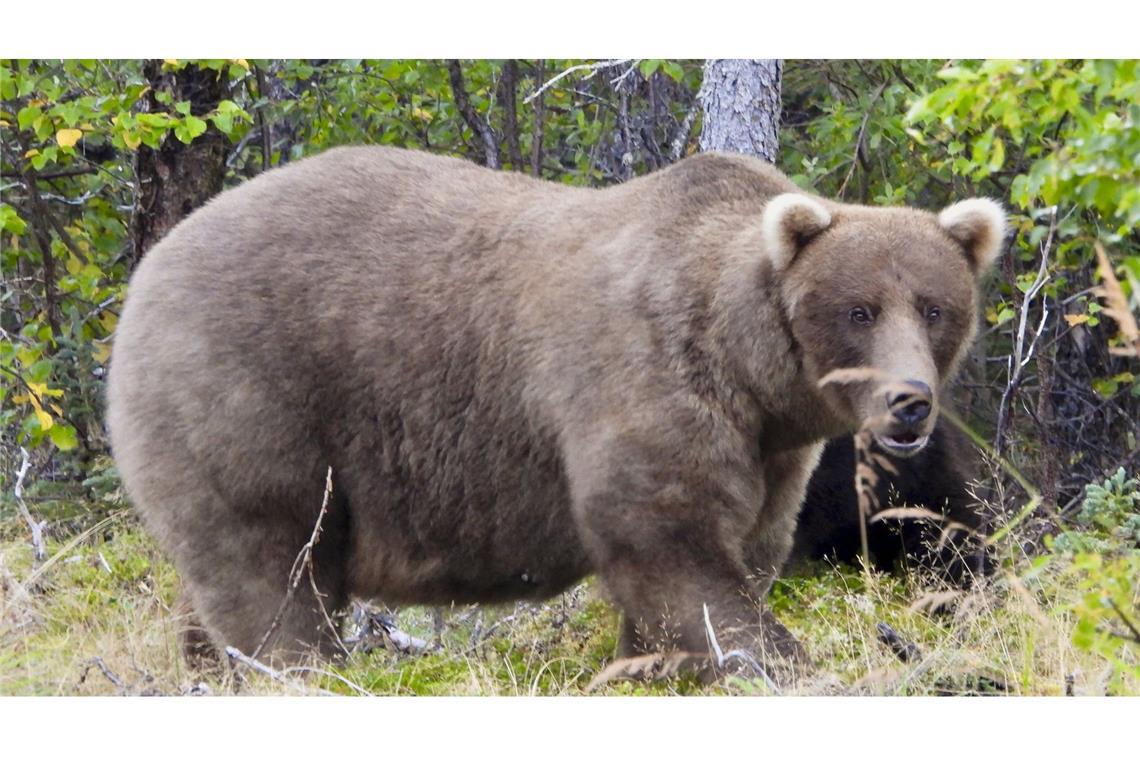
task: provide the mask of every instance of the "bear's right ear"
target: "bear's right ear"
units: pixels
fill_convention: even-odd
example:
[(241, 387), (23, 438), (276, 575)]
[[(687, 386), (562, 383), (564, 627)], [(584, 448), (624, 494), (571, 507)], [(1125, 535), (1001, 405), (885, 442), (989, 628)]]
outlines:
[(765, 205), (762, 215), (762, 232), (766, 251), (777, 271), (785, 269), (791, 263), (795, 256), (810, 239), (829, 227), (831, 223), (831, 215), (819, 202), (805, 195), (794, 193), (784, 193), (773, 198)]
[(973, 198), (958, 202), (944, 209), (938, 216), (938, 223), (951, 237), (963, 246), (974, 274), (980, 277), (1000, 254), (1007, 231), (1007, 222), (1004, 207), (989, 198)]

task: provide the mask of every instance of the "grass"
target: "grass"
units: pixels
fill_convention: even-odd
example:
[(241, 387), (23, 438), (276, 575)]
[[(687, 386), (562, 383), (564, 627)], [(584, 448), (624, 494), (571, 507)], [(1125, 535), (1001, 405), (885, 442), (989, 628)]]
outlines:
[[(542, 605), (446, 609), (436, 649), (417, 656), (377, 649), (270, 678), (242, 668), (240, 672), (192, 672), (181, 659), (176, 641), (178, 622), (172, 609), (178, 583), (175, 571), (128, 511), (119, 506), (42, 502), (32, 506), (48, 522), (48, 560), (35, 564), (25, 525), (11, 504), (0, 505), (0, 695), (184, 694), (578, 695), (614, 657), (619, 616), (591, 580)], [(1033, 559), (1014, 553), (1004, 559), (1003, 570), (970, 592), (950, 596), (923, 577), (864, 574), (852, 568), (821, 565), (813, 575), (779, 580), (770, 600), (777, 614), (807, 647), (817, 666), (790, 693), (914, 695), (969, 694), (1062, 695), (1140, 694), (1140, 646), (1127, 640), (1127, 625), (1104, 613), (1102, 585), (1120, 581), (1100, 577), (1119, 566), (1124, 586), (1113, 591), (1133, 611), (1140, 605), (1140, 589), (1126, 577), (1140, 552), (1130, 547), (1115, 560), (1089, 561), (1088, 556), (1055, 552)], [(609, 695), (668, 694), (735, 695), (771, 693), (762, 681), (736, 677), (708, 686), (685, 676), (658, 682), (612, 681), (596, 692)], [(437, 635), (431, 609), (409, 608), (397, 612), (399, 629), (428, 641)], [(904, 664), (878, 639), (877, 624), (886, 623), (921, 650), (920, 656)], [(946, 602), (947, 611), (931, 613), (923, 602)]]

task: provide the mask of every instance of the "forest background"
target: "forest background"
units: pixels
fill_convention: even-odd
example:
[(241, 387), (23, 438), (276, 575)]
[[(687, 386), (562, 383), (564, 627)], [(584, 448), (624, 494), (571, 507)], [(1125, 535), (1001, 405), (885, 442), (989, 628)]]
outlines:
[[(660, 168), (701, 149), (709, 100), (704, 62), (691, 60), (202, 60), (7, 60), (0, 63), (0, 262), (3, 268), (0, 331), (0, 693), (182, 692), (252, 688), (186, 673), (171, 650), (173, 574), (126, 509), (101, 422), (103, 381), (129, 273), (146, 250), (187, 213), (220, 191), (283, 164), (340, 144), (386, 144), (459, 156), (488, 166), (575, 185), (606, 186)], [(990, 466), (980, 486), (994, 516), (990, 534), (1002, 568), (993, 580), (949, 603), (958, 615), (928, 615), (933, 590), (920, 579), (893, 579), (842, 569), (784, 582), (774, 603), (803, 611), (809, 649), (823, 653), (831, 679), (806, 687), (891, 693), (1140, 693), (1140, 487), (1135, 479), (1140, 431), (1140, 340), (1134, 316), (1140, 306), (1140, 87), (1136, 60), (787, 60), (778, 65), (775, 163), (807, 190), (852, 202), (941, 208), (957, 198), (987, 194), (1008, 206), (1016, 235), (987, 287), (984, 332), (955, 386), (956, 399)], [(465, 644), (409, 662), (406, 654), (367, 654), (312, 681), (270, 679), (262, 688), (397, 693), (574, 693), (583, 689), (612, 655), (610, 611), (584, 587), (553, 605), (526, 610), (456, 612), (443, 628)], [(883, 619), (904, 630), (928, 651), (925, 667), (894, 664), (873, 631)], [(440, 626), (411, 612), (400, 625), (429, 634)], [(617, 684), (605, 688), (701, 691), (695, 683), (660, 686)], [(748, 682), (721, 687), (733, 693), (763, 690)]]

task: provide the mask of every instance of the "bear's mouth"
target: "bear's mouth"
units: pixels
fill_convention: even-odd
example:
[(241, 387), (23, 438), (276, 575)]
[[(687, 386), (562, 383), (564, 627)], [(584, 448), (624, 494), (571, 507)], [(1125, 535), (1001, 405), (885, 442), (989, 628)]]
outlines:
[(895, 456), (905, 457), (914, 455), (923, 449), (929, 441), (929, 435), (921, 435), (908, 431), (891, 434), (875, 434), (875, 439), (880, 446), (889, 453)]

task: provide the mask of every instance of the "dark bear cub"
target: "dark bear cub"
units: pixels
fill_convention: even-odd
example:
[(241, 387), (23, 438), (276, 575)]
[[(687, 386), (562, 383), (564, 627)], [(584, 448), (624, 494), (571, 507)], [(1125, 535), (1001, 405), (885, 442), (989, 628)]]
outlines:
[[(921, 508), (943, 516), (943, 520), (887, 519), (869, 521), (867, 528), (869, 554), (873, 568), (886, 573), (905, 568), (929, 570), (953, 585), (965, 586), (991, 569), (982, 539), (985, 519), (968, 485), (974, 476), (971, 442), (955, 427), (939, 422), (925, 450), (907, 459), (888, 459), (897, 472), (877, 471), (880, 479), (873, 489), (878, 512), (895, 507)], [(804, 566), (814, 560), (834, 560), (856, 564), (861, 553), (858, 500), (854, 485), (855, 449), (852, 435), (830, 440), (810, 481), (796, 531), (788, 569)], [(881, 454), (878, 444), (873, 442), (872, 450)]]

